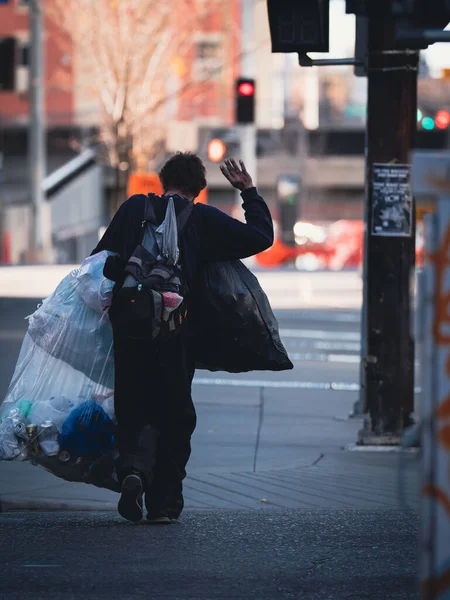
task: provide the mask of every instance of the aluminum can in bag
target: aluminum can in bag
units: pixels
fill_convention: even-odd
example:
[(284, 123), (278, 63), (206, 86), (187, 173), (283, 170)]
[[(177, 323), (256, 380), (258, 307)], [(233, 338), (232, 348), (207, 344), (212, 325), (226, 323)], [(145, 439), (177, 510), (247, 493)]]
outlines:
[(27, 446), (28, 450), (28, 454), (32, 457), (40, 455), (40, 448), (38, 440), (38, 426), (34, 424), (31, 424), (26, 426), (28, 437), (28, 442)]
[(59, 461), (64, 462), (62, 463), (67, 463), (70, 461), (71, 457), (70, 453), (69, 452), (65, 450), (61, 450), (59, 453), (58, 457)]
[(45, 455), (50, 456), (58, 456), (60, 448), (59, 443), (59, 432), (57, 428), (52, 421), (45, 421), (40, 425), (39, 430), (39, 437), (38, 437), (40, 446)]
[(14, 433), (17, 438), (22, 441), (27, 442), (28, 442), (29, 438), (26, 425), (21, 421), (17, 419), (13, 419), (14, 427)]

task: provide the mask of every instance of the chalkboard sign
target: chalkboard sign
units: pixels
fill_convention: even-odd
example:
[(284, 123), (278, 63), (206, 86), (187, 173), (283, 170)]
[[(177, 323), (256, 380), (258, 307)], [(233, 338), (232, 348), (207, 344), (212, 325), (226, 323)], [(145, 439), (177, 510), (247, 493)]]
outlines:
[(403, 164), (385, 164), (377, 163), (372, 166), (372, 217), (371, 236), (393, 236), (408, 237), (412, 235), (412, 196), (410, 180), (411, 176), (411, 166)]

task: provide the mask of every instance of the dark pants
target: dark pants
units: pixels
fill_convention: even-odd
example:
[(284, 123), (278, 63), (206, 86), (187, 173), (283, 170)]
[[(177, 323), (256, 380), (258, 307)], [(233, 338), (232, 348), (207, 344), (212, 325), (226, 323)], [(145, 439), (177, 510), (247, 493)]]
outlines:
[(177, 517), (183, 508), (182, 481), (186, 475), (185, 468), (191, 453), (190, 439), (196, 424), (196, 415), (191, 395), (191, 385), (195, 368), (187, 323), (178, 336), (167, 340), (145, 341), (128, 339), (114, 334), (115, 376), (115, 411), (117, 422), (117, 440), (120, 457), (118, 463), (119, 481), (134, 468), (143, 474), (146, 491), (146, 506), (149, 511), (167, 508), (173, 517)]

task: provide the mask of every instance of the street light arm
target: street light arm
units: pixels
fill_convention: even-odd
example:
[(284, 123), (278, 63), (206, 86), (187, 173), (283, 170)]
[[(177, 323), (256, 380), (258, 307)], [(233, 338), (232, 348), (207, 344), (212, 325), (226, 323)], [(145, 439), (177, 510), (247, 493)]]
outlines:
[(364, 65), (364, 61), (360, 59), (356, 58), (348, 58), (314, 59), (310, 58), (307, 53), (298, 53), (300, 66), (308, 67), (319, 66), (336, 66), (355, 65), (360, 66)]

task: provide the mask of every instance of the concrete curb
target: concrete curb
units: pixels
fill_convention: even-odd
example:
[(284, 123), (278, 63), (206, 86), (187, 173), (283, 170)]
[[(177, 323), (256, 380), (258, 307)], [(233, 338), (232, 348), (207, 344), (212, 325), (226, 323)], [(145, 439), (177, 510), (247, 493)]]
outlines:
[[(0, 499), (0, 514), (19, 512), (95, 512), (103, 513), (106, 512), (117, 512), (117, 508), (116, 504), (108, 503), (100, 503), (95, 506), (91, 503), (75, 503), (60, 502), (41, 500), (34, 501), (20, 500), (9, 500), (5, 501)], [(227, 508), (202, 507), (202, 508), (188, 506), (183, 508), (183, 513), (188, 512), (205, 512), (231, 510)], [(255, 509), (242, 508), (243, 511), (253, 512)]]
[(108, 502), (100, 502), (96, 503), (87, 501), (83, 502), (77, 501), (70, 502), (46, 500), (8, 499), (8, 500), (0, 498), (0, 513), (26, 511), (55, 512), (94, 512), (117, 511), (116, 505)]
[(406, 453), (415, 454), (419, 453), (420, 448), (412, 447), (405, 447), (397, 445), (384, 446), (382, 445), (359, 445), (355, 443), (345, 445), (345, 450), (355, 452), (380, 452), (387, 453), (385, 452)]

